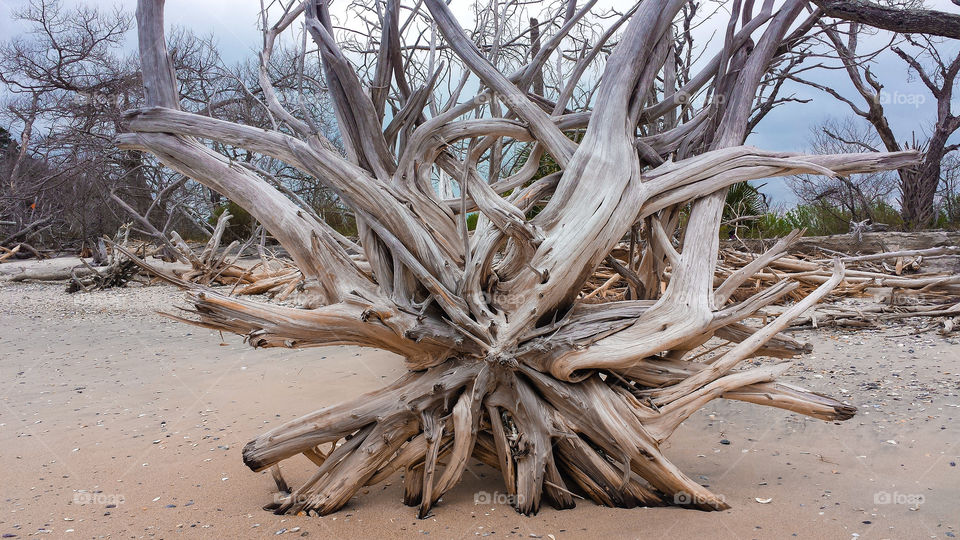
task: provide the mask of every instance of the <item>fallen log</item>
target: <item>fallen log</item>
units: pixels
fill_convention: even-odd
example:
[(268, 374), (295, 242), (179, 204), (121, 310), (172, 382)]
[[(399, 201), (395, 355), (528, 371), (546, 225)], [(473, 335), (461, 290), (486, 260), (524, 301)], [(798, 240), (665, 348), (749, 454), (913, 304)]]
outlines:
[(34, 269), (27, 269), (21, 272), (6, 277), (6, 280), (10, 282), (35, 281), (64, 281), (72, 279), (74, 275), (78, 277), (85, 277), (90, 275), (96, 270), (81, 267), (83, 268)]
[(833, 305), (817, 309), (810, 313), (795, 319), (792, 324), (791, 328), (818, 328), (830, 326), (853, 326), (857, 327), (872, 326), (882, 322), (915, 317), (951, 317), (960, 314), (960, 303), (952, 304), (909, 306), (872, 305), (852, 307)]

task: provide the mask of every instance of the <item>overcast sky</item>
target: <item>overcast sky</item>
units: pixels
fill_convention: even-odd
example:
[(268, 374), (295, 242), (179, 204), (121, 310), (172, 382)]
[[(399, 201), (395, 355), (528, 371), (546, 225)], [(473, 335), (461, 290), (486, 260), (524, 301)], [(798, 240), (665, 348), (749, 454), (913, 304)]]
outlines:
[[(214, 34), (225, 62), (229, 63), (248, 58), (260, 49), (261, 37), (256, 27), (259, 0), (166, 0), (166, 24), (187, 27), (199, 34)], [(817, 90), (799, 84), (787, 83), (783, 93), (814, 100), (807, 104), (788, 104), (770, 113), (748, 140), (748, 144), (772, 150), (804, 151), (808, 149), (812, 128), (830, 118), (841, 119), (851, 115), (848, 106)], [(885, 105), (889, 120), (897, 135), (906, 139), (913, 130), (920, 137), (929, 132), (936, 115), (933, 98), (919, 80), (908, 72), (904, 64), (894, 53), (887, 51), (879, 56), (872, 70), (883, 83), (891, 102)], [(857, 96), (845, 74), (839, 71), (827, 72), (821, 70), (806, 76), (839, 91), (842, 95)], [(14, 35), (22, 31), (9, 16), (12, 9), (23, 4), (25, 0), (0, 0), (0, 38)], [(768, 180), (764, 190), (777, 202), (792, 205), (796, 200), (781, 179)], [(119, 4), (132, 12), (135, 8), (135, 0), (86, 0), (87, 4), (110, 8)], [(950, 0), (927, 1), (928, 7), (954, 12), (960, 11)], [(871, 43), (876, 46), (886, 41), (885, 35), (877, 35), (860, 46), (865, 51)], [(941, 47), (941, 53), (953, 53), (959, 48), (955, 41)], [(463, 0), (454, 0), (455, 9), (466, 10), (469, 3)], [(955, 96), (953, 111), (960, 111), (960, 96)], [(66, 7), (75, 4), (79, 0), (63, 0)], [(131, 32), (130, 45), (132, 51), (136, 38)], [(606, 3), (628, 4), (617, 0), (606, 0)], [(726, 17), (717, 17), (718, 22)]]

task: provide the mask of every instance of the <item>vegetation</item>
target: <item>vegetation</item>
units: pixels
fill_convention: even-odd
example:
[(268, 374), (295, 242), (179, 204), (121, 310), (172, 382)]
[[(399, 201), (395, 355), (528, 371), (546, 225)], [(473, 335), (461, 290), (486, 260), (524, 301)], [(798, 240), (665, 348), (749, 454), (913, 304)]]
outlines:
[[(139, 60), (129, 54), (128, 46), (134, 27), (131, 9), (104, 9), (87, 4), (57, 0), (36, 0), (15, 8), (2, 7), (25, 31), (0, 43), (0, 239), (37, 222), (46, 224), (31, 233), (31, 244), (63, 250), (96, 243), (97, 238), (115, 233), (121, 224), (133, 222), (132, 234), (157, 238), (176, 231), (187, 238), (206, 237), (226, 202), (223, 196), (180, 174), (163, 167), (152, 157), (116, 148), (115, 138), (124, 128), (124, 112), (144, 105)], [(271, 127), (270, 115), (261, 107), (264, 95), (257, 82), (256, 59), (226, 66), (213, 38), (200, 38), (181, 28), (168, 37), (173, 68), (183, 75), (178, 90), (186, 110), (243, 119), (249, 125)], [(275, 161), (219, 144), (218, 149), (239, 165), (255, 170), (311, 211), (329, 218), (334, 227), (345, 234), (356, 235), (355, 218), (346, 214), (337, 196), (308, 176)], [(309, 96), (310, 113), (316, 113), (315, 127), (335, 146), (339, 139), (323, 119), (329, 108), (320, 82), (319, 66), (314, 72), (300, 73), (303, 83), (296, 84), (297, 63), (290, 60), (292, 50), (279, 49), (269, 68), (281, 78), (274, 91), (286, 102), (288, 93)], [(231, 231), (253, 231), (257, 226), (239, 225), (239, 208), (230, 210), (236, 216)]]
[[(805, 236), (821, 236), (846, 233), (850, 231), (851, 216), (849, 212), (824, 202), (814, 204), (802, 204), (786, 211), (768, 211), (756, 220), (748, 222), (737, 231), (737, 235), (744, 238), (770, 238), (783, 236), (795, 229), (806, 229)], [(904, 224), (897, 209), (884, 203), (880, 203), (872, 209), (878, 215), (884, 216), (882, 223), (892, 225), (891, 229), (901, 229)]]
[(221, 215), (226, 211), (232, 216), (227, 227), (224, 231), (223, 240), (228, 243), (235, 240), (240, 241), (247, 239), (253, 234), (257, 227), (256, 220), (244, 209), (233, 201), (227, 201), (226, 203), (214, 209), (212, 214), (208, 221), (210, 225), (215, 226)]

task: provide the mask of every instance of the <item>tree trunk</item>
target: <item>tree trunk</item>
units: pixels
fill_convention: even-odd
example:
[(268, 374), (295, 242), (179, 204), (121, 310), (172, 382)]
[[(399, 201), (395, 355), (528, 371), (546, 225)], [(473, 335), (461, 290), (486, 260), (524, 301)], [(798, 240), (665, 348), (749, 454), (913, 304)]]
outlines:
[(828, 16), (855, 22), (899, 33), (912, 34), (925, 34), (960, 39), (960, 15), (933, 10), (913, 9), (904, 9), (881, 6), (875, 3), (859, 0), (812, 0)]

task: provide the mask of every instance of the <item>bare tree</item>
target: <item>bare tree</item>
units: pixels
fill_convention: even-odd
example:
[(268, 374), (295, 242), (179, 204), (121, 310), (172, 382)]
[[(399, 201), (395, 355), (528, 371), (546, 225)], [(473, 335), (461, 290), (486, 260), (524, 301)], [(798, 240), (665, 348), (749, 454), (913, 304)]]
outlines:
[[(8, 122), (21, 128), (17, 152), (3, 179), (2, 212), (5, 218), (21, 225), (39, 219), (54, 221), (58, 229), (66, 230), (73, 224), (85, 229), (87, 223), (67, 223), (59, 218), (64, 214), (64, 186), (76, 187), (71, 176), (51, 165), (49, 161), (68, 161), (79, 168), (83, 167), (89, 155), (82, 143), (75, 146), (77, 151), (65, 151), (55, 142), (59, 137), (51, 127), (63, 121), (65, 111), (76, 104), (78, 93), (109, 95), (120, 81), (121, 63), (110, 52), (110, 48), (119, 44), (123, 34), (130, 26), (130, 19), (116, 13), (111, 14), (81, 7), (74, 10), (62, 10), (57, 2), (33, 1), (14, 13), (14, 17), (31, 24), (32, 34), (6, 42), (0, 50), (0, 79), (10, 96), (3, 113)], [(94, 134), (97, 123), (89, 120), (78, 128)], [(76, 191), (70, 201), (72, 206), (82, 205), (86, 198), (78, 198)], [(135, 82), (128, 81), (125, 85), (133, 90)]]
[[(830, 211), (835, 209), (838, 213), (835, 217), (841, 221), (882, 223), (875, 214), (875, 210), (892, 202), (898, 190), (898, 182), (893, 173), (884, 171), (874, 173), (854, 175), (850, 177), (827, 177), (811, 175), (800, 175), (789, 180), (790, 187), (800, 200), (807, 204), (818, 205)], [(813, 129), (810, 148), (817, 154), (830, 154), (861, 151), (878, 152), (880, 147), (879, 137), (870, 125), (860, 126), (854, 119), (847, 118), (842, 121), (829, 120)]]
[(139, 78), (134, 61), (117, 53), (125, 34), (131, 27), (131, 17), (118, 11), (103, 11), (84, 6), (68, 9), (53, 0), (34, 0), (13, 13), (14, 17), (27, 24), (30, 31), (5, 43), (0, 50), (0, 80), (6, 88), (9, 97), (2, 115), (10, 124), (22, 128), (17, 155), (5, 172), (0, 210), (10, 220), (21, 223), (40, 218), (47, 219), (60, 238), (73, 236), (88, 240), (107, 232), (114, 232), (122, 220), (113, 212), (107, 192), (122, 187), (135, 206), (146, 208), (152, 197), (142, 156), (133, 152), (119, 151), (110, 144), (119, 126), (122, 110), (137, 105), (139, 98)]
[(827, 42), (839, 58), (842, 67), (859, 95), (859, 99), (845, 96), (828, 86), (794, 76), (796, 80), (820, 89), (849, 106), (854, 113), (868, 122), (876, 132), (884, 149), (893, 153), (908, 147), (924, 151), (924, 159), (919, 165), (899, 170), (900, 186), (900, 204), (904, 220), (911, 228), (922, 228), (930, 225), (935, 216), (934, 201), (941, 175), (941, 163), (946, 155), (958, 149), (960, 145), (950, 143), (950, 138), (960, 127), (960, 116), (950, 109), (960, 65), (960, 53), (951, 59), (942, 57), (935, 42), (925, 35), (903, 37), (912, 48), (909, 52), (895, 45), (891, 49), (904, 61), (908, 70), (918, 76), (936, 101), (936, 116), (927, 139), (918, 139), (914, 133), (909, 138), (896, 135), (888, 121), (884, 105), (889, 99), (883, 85), (870, 70), (870, 64), (876, 52), (864, 53), (858, 50), (864, 26), (850, 22), (845, 31), (835, 26), (823, 23), (823, 31)]
[[(28, 26), (28, 31), (0, 46), (0, 78), (9, 96), (0, 117), (22, 134), (3, 159), (0, 196), (0, 217), (12, 224), (2, 229), (17, 231), (45, 219), (47, 236), (59, 240), (80, 239), (90, 242), (133, 218), (133, 231), (148, 235), (169, 246), (168, 234), (175, 229), (191, 237), (210, 229), (206, 221), (221, 202), (195, 182), (160, 165), (154, 158), (132, 151), (117, 150), (113, 138), (121, 130), (123, 111), (143, 104), (138, 60), (124, 51), (122, 42), (132, 26), (132, 16), (120, 10), (106, 11), (85, 6), (67, 8), (57, 0), (33, 0), (12, 14)], [(213, 38), (201, 38), (181, 29), (170, 35), (171, 58), (180, 74), (180, 92), (186, 107), (201, 114), (217, 113), (253, 125), (270, 126), (269, 116), (254, 94), (247, 92), (250, 69), (224, 67)], [(301, 175), (294, 177), (265, 160), (253, 161), (250, 152), (221, 147), (232, 159), (272, 171), (277, 179), (309, 200), (321, 201), (316, 183)], [(294, 67), (280, 72), (289, 88), (294, 86)], [(318, 94), (317, 85), (299, 85)]]
[[(786, 44), (813, 26), (802, 1), (733, 4), (721, 50), (698, 73), (674, 77), (668, 68), (684, 1), (646, 2), (604, 20), (608, 49), (570, 36), (596, 2), (552, 4), (547, 14), (516, 11), (520, 3), (494, 1), (476, 12), (478, 27), (496, 28), (471, 35), (442, 0), (353, 4), (351, 16), (362, 29), (338, 27), (325, 0), (272, 2), (265, 6), (259, 84), (276, 128), (264, 129), (184, 111), (164, 35), (163, 0), (139, 0), (137, 16), (147, 107), (128, 112), (129, 132), (119, 136), (120, 147), (152, 153), (168, 166), (223, 194), (250, 211), (285, 247), (306, 279), (307, 299), (301, 309), (238, 300), (200, 289), (191, 293), (199, 325), (244, 334), (252, 345), (297, 347), (350, 344), (389, 350), (403, 357), (409, 372), (393, 384), (353, 401), (318, 411), (273, 429), (245, 446), (244, 461), (254, 470), (270, 469), (285, 488), (277, 463), (301, 453), (318, 466), (316, 474), (277, 506), (276, 512), (334, 512), (363, 487), (405, 470), (405, 500), (423, 515), (460, 479), (471, 455), (499, 469), (520, 513), (536, 513), (543, 497), (558, 508), (572, 508), (576, 491), (604, 505), (626, 506), (674, 503), (710, 510), (727, 508), (725, 502), (672, 465), (659, 448), (680, 423), (712, 399), (723, 397), (778, 407), (828, 420), (848, 419), (855, 409), (830, 398), (773, 381), (790, 363), (774, 363), (736, 371), (744, 360), (760, 355), (787, 357), (798, 351), (796, 342), (778, 333), (844, 278), (841, 264), (819, 289), (758, 330), (739, 322), (797, 287), (787, 279), (742, 302), (727, 305), (731, 293), (753, 272), (748, 268), (713, 287), (726, 186), (747, 180), (802, 173), (842, 175), (904, 167), (918, 162), (917, 152), (800, 155), (742, 147), (760, 83)], [(344, 154), (340, 154), (297, 101), (278, 100), (269, 68), (279, 35), (304, 23), (319, 60), (336, 116)], [(360, 243), (347, 242), (252, 170), (200, 141), (212, 141), (274, 158), (309, 174), (335, 192), (357, 217)], [(641, 224), (642, 248), (625, 264), (648, 299), (590, 306), (577, 300), (582, 284), (635, 224)], [(504, 177), (496, 153), (529, 146), (535, 158)], [(377, 47), (359, 60), (340, 46), (359, 34), (376, 36)], [(432, 182), (441, 170), (458, 182), (460, 197), (440, 200)], [(707, 361), (690, 352), (715, 335), (732, 343)], [(541, 28), (539, 53), (530, 55), (529, 15), (556, 23)], [(530, 92), (542, 68), (558, 61), (562, 86), (544, 71), (544, 96)], [(552, 159), (559, 172), (534, 179), (544, 154)], [(570, 99), (573, 87), (596, 87), (579, 105)], [(587, 66), (597, 66), (599, 81), (581, 80)], [(480, 212), (475, 231), (466, 226), (467, 212)], [(749, 267), (783, 255), (779, 246)], [(663, 271), (670, 265), (670, 280), (661, 293)], [(522, 16), (505, 25), (507, 9)], [(573, 56), (563, 51), (573, 42), (581, 49)], [(677, 231), (683, 239), (679, 249), (670, 240)]]
[(956, 228), (960, 226), (960, 154), (954, 152), (945, 158), (942, 165), (942, 177), (940, 189), (938, 193), (938, 209), (944, 225)]

